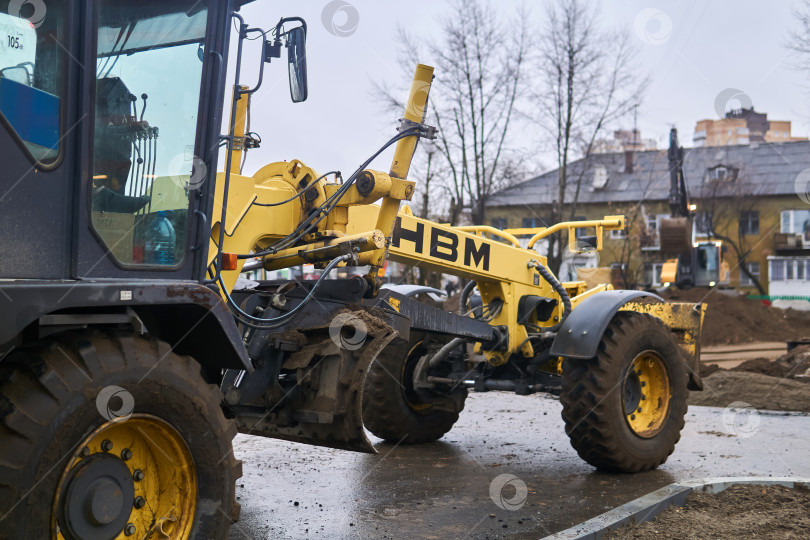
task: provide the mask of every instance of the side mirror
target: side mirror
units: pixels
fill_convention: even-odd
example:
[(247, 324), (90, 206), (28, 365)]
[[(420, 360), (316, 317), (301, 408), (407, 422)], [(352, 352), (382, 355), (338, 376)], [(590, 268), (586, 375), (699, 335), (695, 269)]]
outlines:
[(287, 32), (287, 42), (289, 79), (291, 99), (296, 103), (305, 101), (308, 96), (307, 74), (306, 61), (306, 31), (304, 27), (296, 27)]

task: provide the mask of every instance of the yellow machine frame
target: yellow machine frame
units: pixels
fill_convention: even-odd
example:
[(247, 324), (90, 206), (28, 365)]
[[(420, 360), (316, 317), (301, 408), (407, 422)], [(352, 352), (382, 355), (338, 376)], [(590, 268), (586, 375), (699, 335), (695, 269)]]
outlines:
[[(398, 140), (390, 173), (365, 170), (316, 229), (304, 236), (302, 244), (262, 257), (263, 268), (273, 270), (307, 263), (322, 264), (343, 254), (354, 254), (354, 265), (372, 267), (367, 277), (375, 292), (380, 283), (378, 274), (386, 259), (455, 275), (476, 282), (485, 305), (499, 298), (504, 306), (489, 324), (508, 328), (508, 342), (495, 351), (483, 351), (491, 365), (502, 365), (513, 353), (532, 358), (534, 352), (525, 326), (518, 323), (518, 300), (531, 294), (555, 299), (560, 297), (537, 270), (536, 265), (546, 265), (546, 259), (533, 249), (538, 241), (562, 230), (569, 231), (569, 249), (576, 251), (574, 229), (591, 228), (596, 230), (596, 249), (601, 250), (603, 231), (623, 230), (626, 225), (624, 216), (607, 216), (601, 220), (562, 222), (547, 228), (500, 230), (486, 226), (450, 226), (415, 217), (407, 206), (400, 208), (402, 202), (411, 200), (415, 183), (406, 178), (418, 138), (414, 136)], [(244, 254), (259, 252), (285, 236), (303, 221), (312, 218), (307, 212), (325, 202), (341, 185), (329, 182), (298, 160), (267, 165), (252, 176), (239, 175), (237, 167), (231, 171), (225, 224), (213, 222), (208, 264), (212, 265), (217, 257), (220, 228), (225, 227), (223, 252)], [(413, 126), (423, 122), (434, 68), (419, 64), (417, 68), (403, 118)], [(685, 337), (696, 333), (693, 320), (687, 321), (672, 314), (678, 304), (663, 304), (653, 313)], [(563, 284), (571, 299), (572, 308), (591, 295), (613, 288), (608, 283), (587, 290), (584, 281)], [(245, 96), (237, 101), (236, 140), (243, 138), (248, 104)], [(224, 287), (232, 289), (246, 261), (242, 258), (234, 267), (222, 269)], [(526, 321), (538, 326), (554, 326), (563, 316), (563, 304), (559, 301), (549, 321)], [(214, 217), (221, 214), (224, 185), (221, 172), (218, 178)], [(521, 247), (516, 235), (531, 235), (526, 248)], [(241, 150), (236, 150), (231, 163), (240, 163)], [(694, 344), (687, 339), (682, 344), (694, 352)], [(297, 200), (287, 204), (279, 203), (297, 196)]]

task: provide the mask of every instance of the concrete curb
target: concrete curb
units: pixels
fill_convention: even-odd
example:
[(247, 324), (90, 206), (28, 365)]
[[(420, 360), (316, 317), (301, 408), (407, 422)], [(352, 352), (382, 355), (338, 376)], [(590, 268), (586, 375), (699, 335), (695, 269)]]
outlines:
[(765, 485), (778, 485), (792, 488), (799, 485), (810, 489), (810, 478), (768, 477), (720, 477), (674, 483), (659, 489), (573, 527), (546, 537), (544, 540), (599, 540), (609, 531), (614, 530), (630, 522), (639, 523), (649, 521), (672, 505), (682, 506), (687, 496), (693, 492), (719, 493), (732, 486), (742, 484)]

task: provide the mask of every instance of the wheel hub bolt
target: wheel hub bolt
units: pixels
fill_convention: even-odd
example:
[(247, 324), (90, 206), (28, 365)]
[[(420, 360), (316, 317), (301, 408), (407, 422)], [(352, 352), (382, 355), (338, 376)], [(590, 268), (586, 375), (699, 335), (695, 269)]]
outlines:
[(642, 400), (646, 400), (646, 395), (642, 394), (640, 399)]
[(138, 469), (136, 469), (133, 473), (133, 477), (134, 481), (138, 482), (142, 480), (144, 478), (144, 474), (142, 470)]
[(135, 534), (136, 532), (136, 528), (134, 524), (130, 523), (128, 524), (127, 524), (124, 530), (125, 535), (127, 536), (131, 536)]
[(640, 407), (638, 407), (637, 412), (640, 413), (642, 412), (642, 408)]
[(109, 452), (113, 447), (113, 443), (109, 440), (105, 439), (101, 444), (101, 449), (105, 452)]
[(86, 446), (82, 448), (81, 453), (82, 456), (85, 457), (89, 456), (91, 452), (89, 448), (89, 447)]
[(134, 508), (139, 509), (143, 508), (145, 505), (145, 499), (141, 496), (137, 496), (135, 499), (133, 504)]
[(635, 420), (636, 417), (635, 414), (631, 414), (630, 418), (632, 419), (630, 420)]
[(121, 458), (125, 461), (126, 461), (132, 458), (132, 452), (129, 448), (124, 448), (121, 453)]
[(646, 382), (644, 381), (640, 381), (640, 383), (641, 387), (645, 387), (646, 386)]

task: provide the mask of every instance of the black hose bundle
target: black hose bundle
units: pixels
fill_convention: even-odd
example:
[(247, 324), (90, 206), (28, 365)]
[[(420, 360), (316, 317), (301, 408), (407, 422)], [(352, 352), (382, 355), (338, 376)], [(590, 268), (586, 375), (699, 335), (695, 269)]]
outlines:
[(564, 310), (563, 315), (558, 323), (551, 327), (543, 328), (544, 331), (549, 332), (554, 332), (558, 331), (572, 310), (570, 298), (567, 292), (560, 282), (556, 279), (546, 267), (535, 261), (529, 263), (529, 267), (534, 267), (538, 272), (552, 287), (558, 294), (563, 302)]

